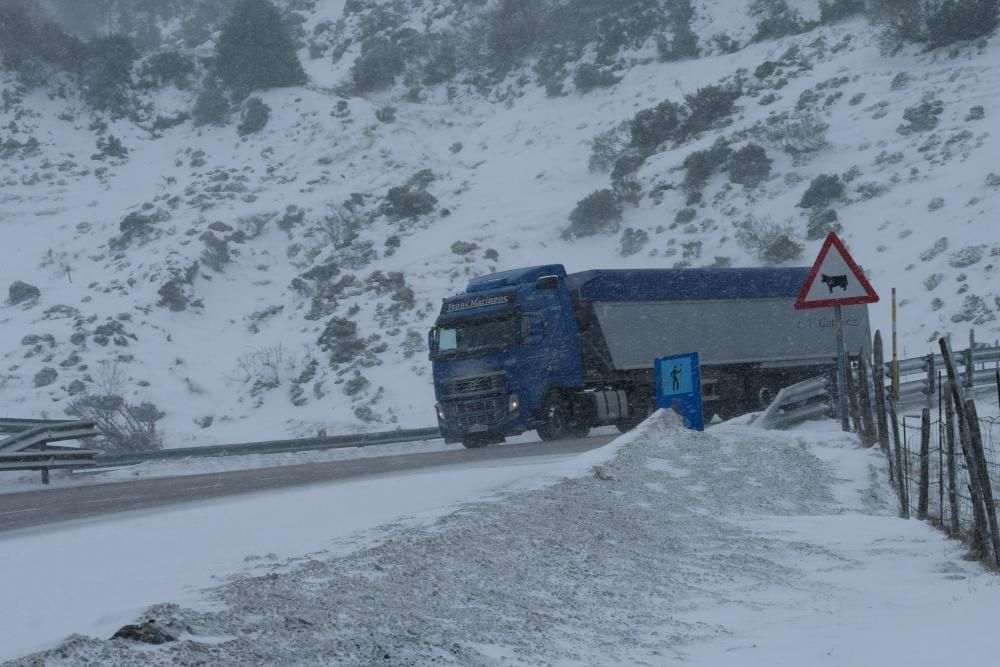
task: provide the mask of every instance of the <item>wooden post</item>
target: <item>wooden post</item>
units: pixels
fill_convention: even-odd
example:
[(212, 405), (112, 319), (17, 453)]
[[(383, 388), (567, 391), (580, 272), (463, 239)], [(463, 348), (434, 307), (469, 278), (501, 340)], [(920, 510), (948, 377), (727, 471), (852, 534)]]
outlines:
[(890, 396), (887, 401), (889, 416), (891, 420), (895, 450), (895, 472), (897, 491), (900, 502), (900, 517), (909, 519), (909, 508), (908, 493), (903, 472), (903, 461), (901, 440), (899, 433), (898, 422), (894, 398)]
[[(41, 470), (41, 478), (43, 485), (49, 485), (49, 470), (43, 467)], [(42, 451), (47, 451), (47, 442), (43, 441), (40, 445), (39, 449)], [(44, 462), (41, 464), (44, 465)]]
[(877, 441), (878, 437), (875, 430), (870, 389), (868, 367), (869, 360), (862, 348), (859, 352), (858, 382), (861, 414), (864, 435), (861, 441), (865, 447), (870, 447)]
[(981, 477), (978, 470), (978, 462), (972, 450), (971, 437), (966, 412), (966, 405), (959, 376), (954, 361), (948, 339), (942, 336), (939, 340), (951, 392), (951, 397), (954, 404), (955, 418), (959, 428), (959, 438), (969, 477), (969, 491), (971, 499), (975, 526), (973, 537), (973, 551), (980, 557), (984, 556), (989, 548), (990, 542), (985, 511), (982, 505)]
[(952, 534), (957, 536), (960, 531), (957, 492), (957, 478), (955, 452), (954, 411), (951, 400), (944, 400), (945, 412), (945, 434), (947, 453), (948, 485), (948, 492), (950, 508), (950, 522)]
[(930, 410), (926, 407), (922, 409), (921, 420), (920, 469), (919, 489), (918, 496), (917, 518), (923, 520), (927, 518), (928, 507), (929, 503), (929, 453), (930, 431)]
[(863, 442), (864, 434), (861, 422), (860, 414), (858, 390), (849, 356), (845, 354), (845, 374), (851, 419), (855, 431)]
[(839, 303), (834, 306), (834, 313), (836, 332), (837, 356), (837, 384), (838, 400), (842, 431), (849, 432), (850, 428), (848, 410), (848, 400), (846, 382), (847, 362), (846, 357), (843, 327), (842, 308)]
[(997, 517), (983, 444), (981, 431), (974, 399), (966, 399), (966, 417), (968, 421), (970, 437), (970, 443), (977, 462), (977, 471), (980, 477), (980, 483), (986, 517), (990, 535), (990, 547), (992, 551), (992, 561), (994, 565), (1000, 566), (1000, 529), (998, 525)]
[(896, 288), (892, 288), (891, 295), (892, 347), (891, 391), (894, 400), (898, 400), (899, 394), (899, 369), (897, 353), (897, 338), (896, 329), (897, 317), (896, 294)]
[[(883, 345), (880, 331), (876, 331), (873, 345), (874, 359), (874, 367), (872, 376), (875, 402), (875, 414), (880, 446), (884, 453), (889, 457), (889, 437), (885, 399), (885, 369), (883, 357)], [(893, 473), (890, 464), (889, 473), (891, 482)]]

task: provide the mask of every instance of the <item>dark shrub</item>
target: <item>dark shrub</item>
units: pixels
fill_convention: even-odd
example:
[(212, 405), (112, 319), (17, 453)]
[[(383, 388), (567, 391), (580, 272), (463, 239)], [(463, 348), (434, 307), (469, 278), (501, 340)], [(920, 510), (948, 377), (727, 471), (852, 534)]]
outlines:
[(977, 39), (991, 34), (997, 27), (1000, 4), (997, 0), (945, 0), (935, 9), (930, 10), (926, 23), (926, 33), (928, 45), (932, 48), (944, 46), (957, 42)]
[(129, 109), (132, 86), (132, 65), (138, 58), (139, 54), (128, 38), (122, 35), (111, 36), (94, 40), (89, 46), (89, 54), (85, 66), (84, 98), (90, 106), (99, 111), (106, 111), (117, 117), (126, 115)]
[(142, 65), (142, 78), (147, 85), (158, 88), (171, 84), (180, 89), (185, 89), (189, 85), (191, 77), (195, 74), (195, 63), (191, 57), (174, 51), (166, 51), (149, 56)]
[(831, 23), (862, 13), (865, 9), (865, 4), (864, 0), (819, 0), (820, 18), (820, 23)]
[(267, 0), (237, 0), (223, 26), (216, 44), (216, 71), (221, 81), (232, 89), (239, 99), (257, 89), (300, 85), (307, 80), (298, 58), (294, 44), (278, 10)]
[(665, 141), (675, 136), (680, 124), (681, 107), (675, 103), (665, 100), (653, 108), (640, 111), (630, 121), (631, 146), (647, 156), (654, 153), (659, 145)]
[(818, 240), (826, 237), (831, 232), (839, 233), (842, 228), (838, 220), (838, 215), (834, 209), (824, 208), (813, 209), (815, 210), (809, 216), (806, 238), (809, 240)]
[(731, 115), (736, 101), (743, 94), (739, 88), (726, 88), (711, 85), (699, 89), (693, 94), (685, 95), (685, 101), (688, 108), (688, 116), (684, 124), (683, 132), (685, 136), (708, 129), (716, 122)]
[(216, 271), (223, 271), (225, 264), (230, 262), (232, 258), (227, 241), (218, 237), (212, 231), (207, 231), (200, 237), (203, 242), (205, 247), (201, 255), (201, 261), (207, 266)]
[(385, 88), (393, 84), (397, 75), (401, 74), (405, 68), (405, 62), (399, 47), (386, 39), (373, 39), (364, 43), (360, 57), (355, 61), (351, 68), (351, 73), (355, 91), (359, 93), (369, 92)]
[(577, 90), (584, 93), (596, 88), (610, 87), (620, 82), (621, 78), (616, 76), (608, 69), (591, 64), (582, 64), (578, 66), (574, 75), (574, 84)]
[(829, 175), (821, 174), (812, 180), (810, 185), (797, 206), (803, 208), (810, 208), (818, 206), (823, 207), (828, 206), (830, 202), (841, 197), (844, 191), (844, 185), (839, 175)]
[(618, 159), (615, 163), (611, 173), (611, 179), (613, 183), (621, 182), (626, 176), (634, 173), (645, 161), (645, 157), (640, 154), (632, 152), (624, 155)]
[(750, 143), (734, 152), (730, 158), (728, 171), (730, 181), (752, 188), (768, 178), (771, 170), (771, 161), (762, 147), (756, 144)]
[(681, 165), (687, 170), (683, 186), (689, 198), (700, 193), (708, 179), (716, 170), (723, 169), (732, 152), (727, 143), (720, 139), (711, 148), (689, 154)]
[(495, 69), (501, 72), (508, 71), (529, 54), (536, 45), (542, 33), (544, 12), (543, 5), (535, 0), (500, 0), (487, 21), (485, 43), (489, 64)]
[(251, 97), (246, 101), (241, 112), (240, 124), (237, 127), (237, 131), (240, 136), (246, 136), (257, 132), (263, 129), (266, 125), (269, 119), (270, 113), (270, 107), (259, 98), (255, 97)]
[(195, 126), (212, 125), (223, 125), (227, 122), (230, 111), (230, 104), (228, 98), (215, 81), (209, 81), (203, 91), (197, 96), (192, 113), (192, 120)]
[(433, 211), (438, 200), (432, 195), (424, 190), (414, 189), (408, 185), (392, 187), (386, 195), (385, 210), (386, 215), (392, 219), (412, 219)]
[(749, 8), (749, 14), (758, 18), (756, 30), (753, 40), (757, 42), (805, 32), (813, 27), (811, 23), (803, 20), (798, 11), (788, 6), (787, 0), (753, 0)]
[(698, 51), (697, 36), (691, 27), (691, 22), (694, 17), (694, 9), (691, 0), (676, 0), (667, 7), (670, 29), (672, 33), (672, 38), (669, 42), (665, 39), (658, 40), (657, 46), (659, 59), (664, 62), (698, 57)]
[(33, 285), (20, 281), (16, 281), (9, 286), (8, 293), (8, 303), (14, 305), (33, 300), (38, 299), (40, 295), (40, 290)]
[(570, 224), (566, 234), (575, 237), (582, 237), (595, 235), (607, 231), (615, 231), (621, 218), (621, 210), (616, 200), (613, 192), (609, 189), (603, 189), (594, 192), (578, 202), (569, 216)]
[(320, 348), (329, 352), (331, 361), (335, 363), (345, 363), (350, 361), (365, 349), (365, 343), (357, 335), (357, 325), (354, 321), (332, 316), (318, 340)]

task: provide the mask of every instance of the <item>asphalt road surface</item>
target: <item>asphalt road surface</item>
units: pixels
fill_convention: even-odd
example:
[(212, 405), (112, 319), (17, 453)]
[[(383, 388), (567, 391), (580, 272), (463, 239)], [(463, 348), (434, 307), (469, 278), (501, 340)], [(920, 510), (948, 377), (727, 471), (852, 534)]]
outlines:
[(457, 450), (379, 457), (171, 477), (0, 494), (0, 532), (126, 511), (145, 509), (180, 503), (268, 490), (387, 474), (424, 468), (533, 456), (548, 456), (583, 452), (600, 447), (612, 440), (615, 436), (597, 436), (583, 439), (503, 445), (471, 450)]

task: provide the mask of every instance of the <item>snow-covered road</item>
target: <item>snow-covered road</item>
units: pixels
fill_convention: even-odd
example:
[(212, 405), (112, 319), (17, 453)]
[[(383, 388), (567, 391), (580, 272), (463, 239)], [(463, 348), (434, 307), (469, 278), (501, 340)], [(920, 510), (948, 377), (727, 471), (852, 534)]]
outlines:
[[(255, 496), (0, 539), (1, 586), (27, 606), (4, 605), (0, 622), (0, 657), (13, 658), (54, 643), (69, 632), (81, 632), (52, 650), (11, 662), (16, 665), (122, 664), (567, 665), (795, 665), (942, 664), (943, 659), (990, 663), (989, 628), (1000, 602), (996, 578), (963, 558), (963, 548), (921, 522), (896, 519), (879, 453), (858, 448), (854, 439), (831, 428), (789, 433), (767, 432), (736, 424), (720, 424), (701, 434), (679, 430), (669, 415), (659, 413), (637, 430), (596, 451), (570, 458), (443, 471)], [(150, 617), (182, 634), (181, 641), (154, 647), (106, 638), (120, 625)], [(91, 573), (72, 582), (46, 579), (62, 563)]]

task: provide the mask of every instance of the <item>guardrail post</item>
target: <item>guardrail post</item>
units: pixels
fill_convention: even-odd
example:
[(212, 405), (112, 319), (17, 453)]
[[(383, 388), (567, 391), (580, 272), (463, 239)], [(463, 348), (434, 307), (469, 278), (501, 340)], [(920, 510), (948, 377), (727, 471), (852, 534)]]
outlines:
[[(49, 470), (46, 468), (41, 468), (41, 476), (43, 485), (49, 485)], [(47, 448), (47, 443), (43, 441), (40, 445), (40, 450), (44, 452)]]
[(855, 431), (863, 441), (865, 437), (860, 416), (858, 389), (855, 382), (854, 373), (849, 356), (845, 354), (845, 375), (849, 406), (850, 415)]

